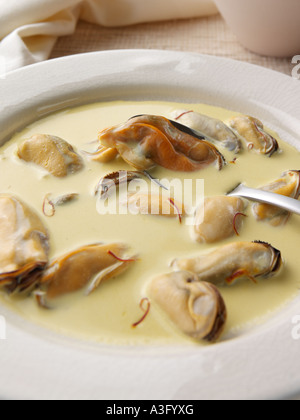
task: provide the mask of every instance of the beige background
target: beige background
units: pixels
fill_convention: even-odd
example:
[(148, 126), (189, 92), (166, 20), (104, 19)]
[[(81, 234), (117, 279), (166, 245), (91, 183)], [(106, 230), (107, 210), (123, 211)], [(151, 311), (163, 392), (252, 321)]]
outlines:
[(99, 51), (119, 49), (160, 49), (202, 53), (227, 57), (260, 65), (290, 75), (292, 70), (291, 58), (281, 59), (260, 56), (250, 52), (240, 45), (237, 40), (220, 15), (212, 17), (143, 24), (119, 28), (107, 28), (79, 21), (75, 35), (59, 38), (52, 53), (50, 58), (57, 58), (62, 56), (94, 51)]

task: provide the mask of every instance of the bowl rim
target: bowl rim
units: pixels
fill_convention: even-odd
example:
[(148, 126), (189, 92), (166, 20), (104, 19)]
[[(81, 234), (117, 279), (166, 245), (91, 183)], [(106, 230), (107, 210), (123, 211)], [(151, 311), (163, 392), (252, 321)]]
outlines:
[[(119, 399), (205, 399), (284, 398), (296, 395), (300, 388), (299, 343), (291, 338), (292, 318), (300, 309), (300, 295), (286, 308), (261, 327), (249, 332), (243, 337), (219, 344), (213, 347), (197, 349), (184, 347), (160, 348), (96, 346), (58, 337), (26, 322), (8, 311), (6, 315), (9, 323), (8, 339), (0, 344), (2, 356), (0, 363), (3, 381), (0, 385), (0, 395), (6, 398), (22, 397), (31, 398), (44, 398), (46, 394), (52, 398), (115, 398), (117, 393)], [(96, 97), (105, 101), (120, 97), (127, 99), (140, 98), (176, 101), (184, 97), (183, 102), (194, 102), (201, 92), (201, 102), (223, 106), (227, 103), (237, 104), (240, 112), (258, 111), (271, 127), (283, 134), (291, 144), (299, 147), (297, 134), (300, 130), (300, 102), (300, 83), (285, 75), (253, 65), (217, 57), (196, 54), (155, 50), (117, 50), (72, 56), (41, 63), (9, 73), (0, 83), (4, 99), (0, 106), (0, 144), (14, 132), (27, 125), (32, 121), (65, 107), (94, 102)], [(283, 132), (281, 116), (288, 125), (288, 130)], [(17, 351), (22, 343), (22, 353)], [(29, 387), (26, 377), (31, 378)], [(100, 384), (99, 377), (106, 379)], [(245, 98), (240, 98), (242, 91)]]

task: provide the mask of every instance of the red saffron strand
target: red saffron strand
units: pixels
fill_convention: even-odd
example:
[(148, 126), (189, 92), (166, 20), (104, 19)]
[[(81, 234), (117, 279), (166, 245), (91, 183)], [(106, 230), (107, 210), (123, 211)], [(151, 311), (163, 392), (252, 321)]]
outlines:
[(169, 200), (171, 204), (174, 208), (176, 211), (178, 215), (180, 224), (182, 223), (182, 215), (179, 210), (179, 209), (175, 203), (173, 199), (169, 198)]
[(183, 116), (190, 113), (191, 113), (195, 112), (191, 110), (192, 111), (186, 111), (181, 114), (177, 117), (175, 118), (176, 122), (178, 120)]
[[(133, 324), (132, 323), (132, 328), (136, 328), (138, 326), (145, 320), (148, 315), (150, 311), (151, 305), (150, 300), (147, 298), (143, 298), (140, 303), (140, 307), (143, 312), (144, 310), (144, 314), (140, 320)], [(144, 308), (144, 304), (146, 301), (147, 305), (146, 309)]]
[(236, 221), (238, 216), (249, 217), (246, 214), (242, 213), (236, 213), (233, 220), (233, 227), (235, 232), (238, 237), (239, 235), (239, 233), (236, 226)]
[(108, 254), (110, 255), (116, 259), (117, 260), (121, 262), (134, 262), (138, 260), (136, 259), (123, 259), (119, 257), (111, 251), (109, 249)]
[[(56, 211), (55, 210), (55, 206), (53, 202), (49, 199), (50, 194), (47, 194), (44, 199), (43, 204), (42, 210), (44, 215), (47, 217), (52, 217), (54, 216)], [(47, 203), (51, 208), (51, 213), (47, 213), (46, 208)]]

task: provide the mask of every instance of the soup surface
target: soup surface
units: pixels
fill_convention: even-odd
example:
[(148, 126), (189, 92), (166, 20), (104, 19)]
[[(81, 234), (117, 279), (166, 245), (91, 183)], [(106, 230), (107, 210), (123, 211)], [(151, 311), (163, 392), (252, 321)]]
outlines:
[[(16, 155), (17, 145), (34, 134), (49, 134), (60, 137), (72, 144), (78, 152), (98, 147), (92, 143), (100, 130), (123, 122), (134, 115), (151, 114), (169, 117), (175, 109), (190, 109), (225, 121), (238, 113), (205, 105), (145, 102), (113, 102), (89, 105), (57, 113), (40, 120), (18, 133), (0, 149), (0, 192), (16, 195), (37, 211), (49, 231), (51, 247), (50, 258), (57, 257), (85, 244), (123, 242), (130, 245), (133, 252), (139, 255), (139, 260), (124, 274), (103, 284), (90, 296), (85, 296), (82, 291), (57, 299), (52, 310), (40, 308), (33, 297), (25, 298), (0, 294), (0, 305), (6, 305), (31, 322), (61, 334), (85, 340), (114, 344), (181, 344), (200, 345), (196, 341), (185, 336), (171, 323), (166, 315), (153, 303), (146, 319), (136, 329), (131, 326), (141, 318), (140, 300), (147, 297), (147, 286), (153, 277), (171, 271), (170, 264), (174, 258), (194, 256), (230, 242), (259, 240), (270, 243), (282, 252), (284, 266), (280, 274), (273, 278), (260, 280), (255, 284), (249, 280), (241, 281), (230, 287), (224, 287), (220, 289), (227, 306), (228, 320), (222, 340), (241, 334), (247, 329), (263, 322), (297, 295), (300, 282), (298, 256), (300, 218), (293, 215), (285, 226), (275, 228), (266, 223), (256, 221), (249, 204), (240, 234), (219, 244), (203, 245), (191, 240), (190, 228), (176, 218), (145, 215), (99, 214), (94, 190), (102, 176), (114, 171), (133, 169), (120, 158), (106, 164), (102, 164), (85, 159), (85, 168), (76, 174), (60, 179), (47, 174), (34, 165), (23, 162)], [(220, 172), (213, 166), (201, 171), (187, 174), (157, 168), (150, 173), (157, 179), (203, 179), (205, 196), (224, 195), (241, 181), (256, 189), (279, 178), (283, 172), (299, 168), (299, 152), (279, 139), (281, 151), (270, 158), (243, 150), (235, 162), (233, 153), (220, 149), (230, 163)], [(53, 217), (46, 217), (42, 210), (44, 198), (50, 193), (54, 196), (72, 193), (80, 194), (78, 200), (59, 207)]]

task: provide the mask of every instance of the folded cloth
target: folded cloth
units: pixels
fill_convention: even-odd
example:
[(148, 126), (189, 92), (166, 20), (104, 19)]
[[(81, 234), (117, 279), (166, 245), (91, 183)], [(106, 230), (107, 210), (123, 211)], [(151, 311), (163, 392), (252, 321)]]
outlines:
[(207, 16), (218, 12), (213, 0), (10, 0), (1, 2), (0, 26), (0, 75), (4, 73), (26, 65), (42, 61), (48, 58), (58, 37), (73, 34), (79, 19), (109, 27), (130, 25), (145, 22), (173, 19)]

